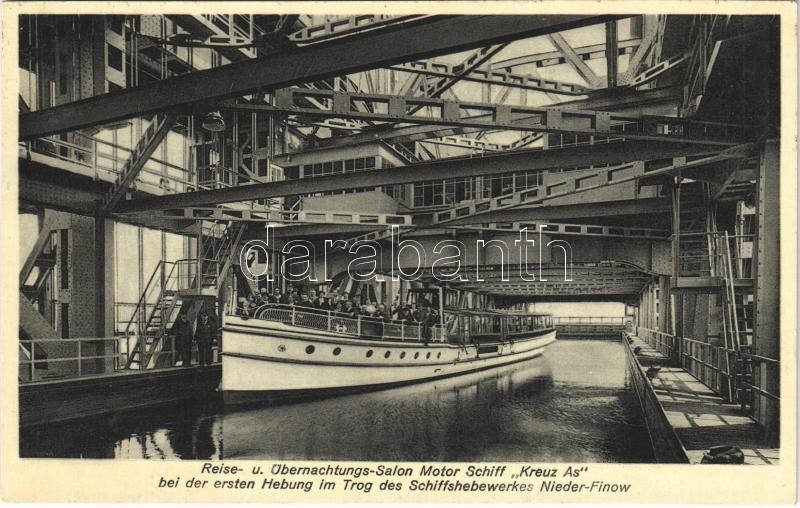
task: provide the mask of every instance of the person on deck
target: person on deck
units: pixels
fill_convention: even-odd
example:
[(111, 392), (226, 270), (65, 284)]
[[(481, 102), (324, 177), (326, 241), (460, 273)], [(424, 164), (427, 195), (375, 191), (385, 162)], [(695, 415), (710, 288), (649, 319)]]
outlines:
[(210, 364), (212, 360), (212, 345), (215, 338), (217, 330), (215, 324), (204, 310), (199, 317), (195, 332), (195, 339), (198, 345), (199, 363), (202, 367)]
[(253, 316), (253, 315), (255, 311), (258, 307), (255, 296), (252, 294), (248, 296), (247, 305), (246, 311), (248, 316)]
[(177, 359), (181, 361), (183, 367), (187, 367), (191, 366), (192, 332), (192, 327), (187, 317), (185, 312), (181, 311), (175, 321), (170, 332), (174, 337), (174, 345), (176, 352)]
[(424, 336), (426, 343), (433, 337), (433, 331), (435, 326), (438, 325), (440, 320), (438, 311), (434, 309), (431, 309), (424, 323), (425, 327)]
[(268, 303), (275, 304), (281, 303), (282, 296), (281, 293), (280, 289), (276, 286), (273, 290), (272, 294), (270, 295), (268, 299)]
[(408, 324), (412, 323), (414, 320), (414, 318), (411, 306), (407, 304), (400, 310), (399, 317), (400, 320)]
[(320, 310), (330, 310), (330, 308), (327, 304), (327, 297), (325, 291), (320, 291), (318, 295), (314, 301), (314, 307)]
[(313, 308), (313, 306), (312, 302), (307, 293), (302, 293), (300, 296), (300, 300), (295, 305), (303, 307), (312, 308)]
[(347, 300), (344, 302), (344, 306), (342, 312), (347, 315), (350, 316), (355, 316), (357, 311), (353, 301), (351, 300)]

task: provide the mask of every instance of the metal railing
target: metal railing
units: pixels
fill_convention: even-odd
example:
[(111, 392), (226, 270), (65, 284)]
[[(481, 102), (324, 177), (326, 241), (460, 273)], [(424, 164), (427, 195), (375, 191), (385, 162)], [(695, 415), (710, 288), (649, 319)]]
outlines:
[[(781, 397), (760, 384), (761, 380), (770, 376), (762, 375), (762, 370), (781, 368), (778, 360), (757, 355), (741, 350), (734, 350), (721, 346), (684, 337), (679, 337), (659, 331), (641, 327), (635, 327), (634, 334), (676, 364), (685, 369), (706, 386), (729, 402), (735, 402), (751, 408), (753, 393), (778, 401)], [(769, 372), (774, 379), (778, 379), (777, 373)], [(747, 371), (746, 364), (751, 365), (752, 371)]]
[(57, 379), (80, 377), (118, 371), (125, 366), (131, 340), (123, 338), (106, 339), (102, 338), (80, 339), (32, 339), (19, 341), (19, 382), (32, 382), (50, 378)]
[[(776, 380), (780, 378), (780, 363), (778, 360), (748, 353), (740, 352), (740, 360), (752, 363), (752, 369), (751, 376), (753, 380), (759, 380), (763, 378), (771, 378)], [(741, 388), (740, 393), (740, 397), (747, 397), (748, 401), (742, 401), (752, 403), (752, 398), (755, 393), (776, 401), (780, 400), (779, 395), (773, 393), (747, 380), (747, 376), (741, 375), (739, 381)]]
[(675, 337), (669, 334), (655, 330), (639, 327), (636, 332), (639, 337), (655, 349), (660, 353), (665, 355), (671, 359), (676, 358), (677, 351), (675, 341)]
[[(154, 368), (144, 369), (138, 368), (134, 369), (126, 368), (127, 361), (136, 346), (135, 337), (91, 338), (49, 339), (20, 339), (19, 344), (18, 378), (20, 383), (28, 383), (51, 380), (63, 380), (110, 374), (145, 370), (152, 371), (173, 368), (176, 364), (178, 352), (175, 346), (175, 336), (168, 335), (160, 349), (153, 353), (157, 358)], [(219, 346), (212, 346), (212, 363), (219, 363)], [(197, 364), (198, 350), (194, 342), (191, 349), (192, 363)]]
[(260, 307), (253, 312), (253, 318), (335, 333), (341, 333), (369, 339), (410, 342), (446, 342), (446, 336), (441, 325), (426, 325), (419, 323), (394, 320), (384, 320), (367, 316), (350, 316), (332, 311), (296, 306), (273, 304), (268, 304)]
[[(20, 143), (20, 146), (31, 152), (77, 164), (92, 170), (95, 179), (101, 179), (101, 174), (107, 175), (103, 178), (113, 182), (121, 175), (126, 163), (134, 149), (80, 132), (74, 132), (75, 137), (86, 140), (86, 145), (64, 141), (55, 136)], [(157, 187), (169, 192), (187, 192), (197, 190), (209, 190), (233, 185), (225, 184), (223, 180), (237, 178), (243, 183), (248, 183), (252, 180), (244, 174), (224, 167), (217, 168), (218, 179), (214, 180), (195, 182), (192, 170), (188, 168), (159, 158), (154, 155), (144, 164), (133, 184), (141, 183)], [(259, 204), (255, 201), (250, 201), (250, 208), (265, 211), (269, 210), (268, 206)]]

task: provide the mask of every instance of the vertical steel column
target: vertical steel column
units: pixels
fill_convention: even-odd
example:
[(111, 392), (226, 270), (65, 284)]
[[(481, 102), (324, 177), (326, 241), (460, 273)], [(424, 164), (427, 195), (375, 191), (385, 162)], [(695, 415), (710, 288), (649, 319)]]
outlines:
[(669, 277), (665, 276), (659, 276), (659, 303), (658, 328), (659, 332), (670, 333), (671, 329), (670, 325), (671, 319), (671, 305)]
[(606, 48), (607, 70), (607, 84), (608, 88), (613, 88), (617, 86), (618, 63), (618, 48), (617, 25), (617, 20), (613, 20), (606, 23), (605, 27), (606, 31)]
[[(780, 203), (779, 199), (780, 183), (779, 144), (777, 140), (770, 140), (765, 143), (760, 155), (756, 201), (757, 222), (756, 250), (754, 254), (754, 283), (755, 287), (754, 302), (755, 311), (754, 324), (754, 348), (757, 355), (780, 360)], [(773, 437), (777, 440), (779, 428), (779, 402), (756, 393), (754, 404), (754, 415), (765, 428), (769, 436)], [(779, 394), (779, 374), (776, 367), (769, 365), (762, 365), (754, 382), (760, 388), (774, 394)]]

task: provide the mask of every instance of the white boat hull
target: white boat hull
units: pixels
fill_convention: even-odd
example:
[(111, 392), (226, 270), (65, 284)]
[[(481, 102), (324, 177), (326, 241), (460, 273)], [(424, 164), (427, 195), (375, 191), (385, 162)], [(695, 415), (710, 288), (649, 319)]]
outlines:
[(542, 354), (546, 346), (555, 340), (555, 330), (541, 331), (532, 336), (499, 343), (482, 345), (480, 355), (475, 345), (461, 346), (438, 342), (428, 343), (356, 339), (343, 334), (313, 330), (270, 321), (228, 317), (223, 330), (222, 387), (226, 402), (246, 401), (265, 397), (307, 394), (315, 392), (367, 389), (393, 385), (405, 384), (465, 373), (529, 359)]

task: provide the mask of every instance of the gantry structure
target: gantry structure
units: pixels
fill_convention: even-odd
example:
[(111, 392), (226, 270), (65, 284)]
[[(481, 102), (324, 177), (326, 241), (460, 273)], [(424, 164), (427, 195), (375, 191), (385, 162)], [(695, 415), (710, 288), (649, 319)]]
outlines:
[[(344, 247), (327, 258), (313, 260), (314, 270), (345, 271), (350, 247), (366, 241), (391, 245), (390, 226), (432, 251), (438, 242), (482, 243), (484, 250), (463, 255), (463, 267), (488, 269), (488, 273), (446, 283), (452, 305), (503, 307), (537, 301), (621, 301), (640, 327), (697, 341), (697, 368), (714, 370), (702, 380), (747, 407), (770, 430), (777, 426), (779, 190), (779, 47), (777, 18), (769, 16), (577, 15), (505, 16), (133, 15), (107, 16), (20, 16), (19, 195), (21, 213), (36, 218), (37, 229), (20, 275), (21, 335), (35, 337), (135, 335), (155, 350), (178, 309), (223, 308), (260, 287), (236, 271), (241, 245), (274, 233), (272, 267), (280, 264), (282, 245), (294, 239), (343, 241)], [(518, 271), (505, 278), (495, 267), (505, 262), (516, 268), (531, 261), (491, 246), (494, 239), (511, 246), (526, 227), (541, 243), (566, 242), (570, 247), (571, 277), (563, 277), (564, 261), (554, 243), (541, 250), (535, 262), (539, 280), (523, 280)], [(431, 259), (417, 284), (436, 283)], [(143, 367), (156, 360), (144, 353), (128, 362)], [(381, 282), (376, 294), (385, 300), (397, 292)], [(730, 362), (741, 363), (735, 380)]]

